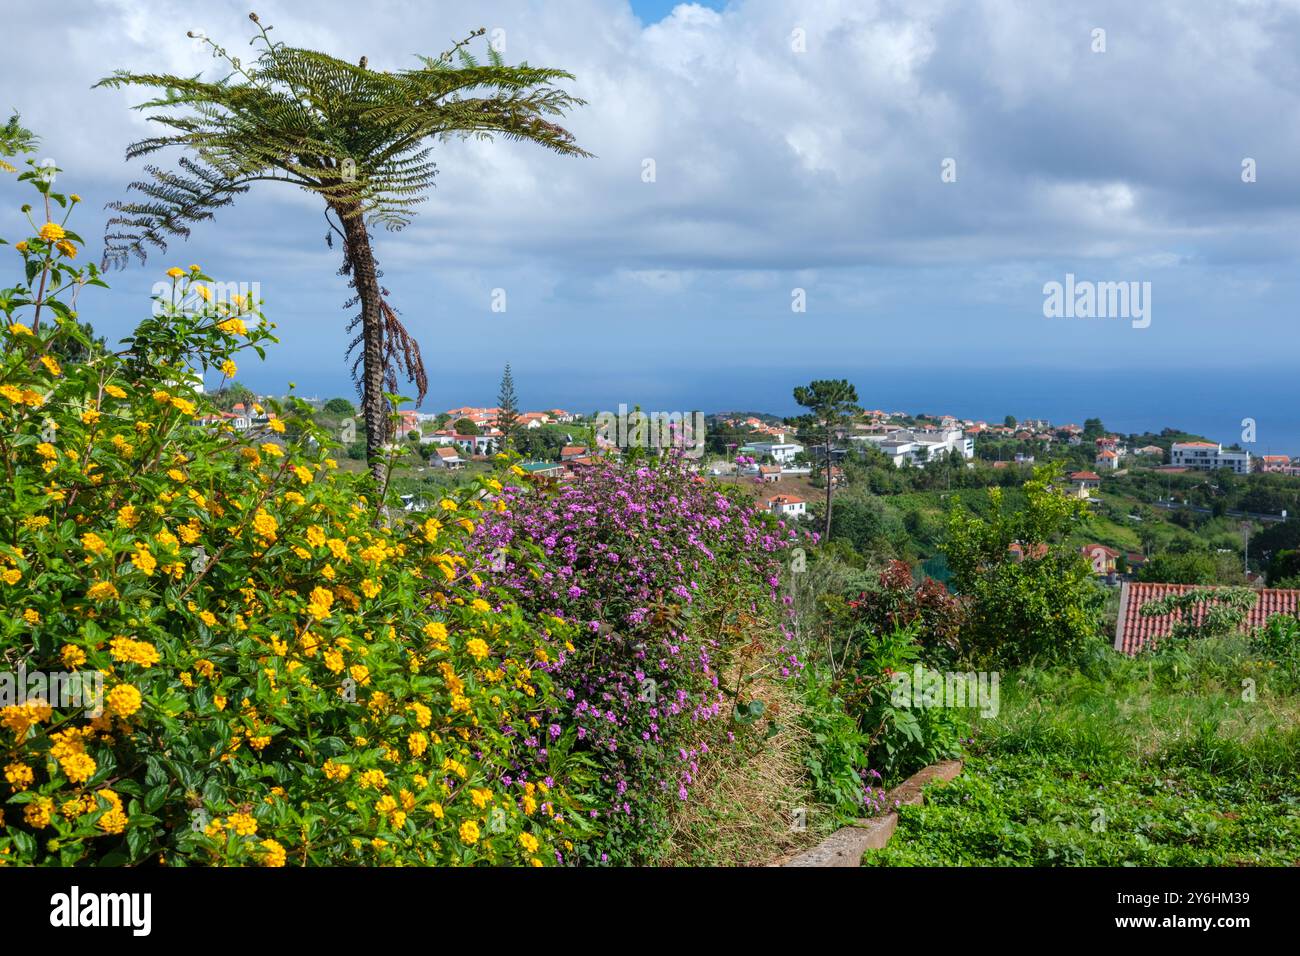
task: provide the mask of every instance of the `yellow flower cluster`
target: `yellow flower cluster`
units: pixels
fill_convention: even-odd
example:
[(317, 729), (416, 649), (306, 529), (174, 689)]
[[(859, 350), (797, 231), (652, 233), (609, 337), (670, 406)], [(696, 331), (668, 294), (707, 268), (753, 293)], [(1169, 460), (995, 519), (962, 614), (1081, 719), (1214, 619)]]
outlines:
[[(206, 423), (220, 420), (206, 398), (184, 387), (184, 368), (206, 366), (234, 376), (238, 350), (258, 347), (271, 336), (253, 304), (190, 315), (183, 303), (211, 299), (202, 270), (176, 268), (173, 299), (163, 297), (149, 341), (186, 343), (183, 351), (128, 370), (111, 354), (90, 365), (60, 357), (57, 326), (9, 321), (0, 341), (0, 411), (9, 432), (29, 436), (9, 446), (13, 494), (0, 503), (0, 516), (16, 537), (0, 546), (0, 580), (19, 627), (0, 641), (0, 653), (21, 647), (42, 669), (68, 671), (103, 689), (102, 712), (35, 701), (0, 709), (6, 752), (0, 802), (22, 792), (22, 824), (48, 838), (15, 844), (0, 823), (0, 854), (23, 863), (94, 863), (112, 849), (126, 847), (134, 864), (163, 859), (195, 864), (536, 864), (574, 834), (560, 812), (540, 813), (541, 805), (566, 806), (562, 791), (542, 796), (520, 771), (538, 758), (525, 744), (554, 705), (545, 675), (529, 670), (539, 625), (480, 595), (482, 564), (470, 542), (483, 495), (502, 490), (488, 482), (441, 500), (433, 513), (401, 516), (387, 526), (372, 486), (325, 456), (331, 438), (285, 407), (267, 410), (266, 427), (243, 436)], [(171, 767), (194, 773), (203, 786), (173, 776)], [(114, 790), (97, 785), (111, 765)], [(128, 815), (126, 801), (137, 798), (146, 808)]]

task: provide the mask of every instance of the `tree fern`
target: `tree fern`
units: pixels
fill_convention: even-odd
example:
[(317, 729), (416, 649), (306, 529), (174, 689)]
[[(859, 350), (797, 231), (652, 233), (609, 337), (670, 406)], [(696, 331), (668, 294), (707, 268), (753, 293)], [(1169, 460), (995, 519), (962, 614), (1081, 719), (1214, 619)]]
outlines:
[(388, 72), (369, 70), (365, 56), (355, 65), (323, 53), (274, 42), (255, 14), (249, 16), (257, 26), (255, 58), (247, 64), (215, 42), (202, 38), (227, 72), (218, 79), (118, 71), (97, 84), (107, 88), (145, 87), (159, 92), (136, 107), (163, 131), (129, 146), (127, 159), (143, 158), (173, 146), (186, 151), (173, 171), (146, 165), (147, 178), (130, 184), (130, 198), (113, 202), (105, 236), (105, 265), (124, 265), (132, 256), (143, 260), (150, 249), (165, 250), (170, 239), (189, 237), (192, 224), (209, 219), (258, 181), (286, 182), (321, 196), (331, 231), (344, 240), (343, 268), (357, 294), (346, 307), (362, 307), (348, 328), (359, 330), (348, 353), (358, 352), (353, 368), (363, 400), (369, 457), (374, 467), (388, 429), (382, 393), (385, 384), (395, 391), (397, 371), (417, 384), (417, 402), (425, 396), (425, 375), (417, 346), (388, 302), (370, 244), (369, 226), (400, 229), (411, 221), (439, 172), (432, 158), (434, 144), (453, 136), (531, 141), (562, 155), (589, 156), (555, 120), (584, 102), (553, 85), (574, 78), (564, 70), (507, 65), (489, 44), (484, 65), (467, 48), (486, 31), (479, 29), (437, 57), (418, 56), (418, 68)]

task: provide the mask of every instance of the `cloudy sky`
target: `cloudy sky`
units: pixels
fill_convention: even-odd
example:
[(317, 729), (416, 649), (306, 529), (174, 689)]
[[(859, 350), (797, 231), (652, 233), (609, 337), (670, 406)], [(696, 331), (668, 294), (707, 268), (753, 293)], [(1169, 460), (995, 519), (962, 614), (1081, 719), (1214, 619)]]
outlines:
[[(717, 382), (737, 388), (737, 404), (783, 410), (799, 374), (904, 373), (933, 378), (976, 366), (1080, 375), (1189, 370), (1237, 379), (1294, 375), (1300, 358), (1300, 0), (1234, 0), (1060, 3), (952, 0), (747, 0), (681, 5), (649, 0), (255, 2), (277, 38), (383, 68), (410, 66), (479, 26), (502, 31), (507, 59), (565, 68), (577, 76), (569, 89), (589, 102), (568, 123), (593, 159), (560, 158), (527, 145), (473, 142), (438, 145), (438, 183), (411, 227), (375, 242), (393, 301), (423, 346), (432, 381), (426, 409), (492, 401), (503, 363), (512, 362), (527, 405), (599, 407), (638, 401), (718, 404)], [(0, 69), (1, 109), (16, 108), (43, 139), (40, 153), (65, 169), (60, 185), (88, 200), (75, 225), (89, 238), (102, 235), (103, 203), (121, 196), (140, 166), (123, 161), (124, 146), (147, 131), (134, 93), (90, 89), (113, 68), (194, 74), (214, 67), (185, 31), (197, 28), (235, 48), (249, 38), (248, 1), (69, 0), (54, 7), (25, 4), (4, 15), (11, 41)], [(265, 183), (165, 254), (111, 276), (112, 291), (84, 301), (85, 316), (115, 340), (146, 310), (150, 286), (167, 266), (197, 262), (222, 279), (257, 282), (284, 343), (243, 379), (257, 390), (278, 390), (292, 378), (306, 394), (348, 394), (339, 253), (327, 249), (320, 201), (284, 186)], [(1138, 329), (1125, 319), (1045, 319), (1043, 285), (1070, 273), (1081, 280), (1150, 282), (1150, 326)], [(12, 180), (0, 181), (0, 228), (11, 238), (18, 229)], [(506, 312), (491, 311), (494, 289), (506, 291)], [(804, 290), (806, 312), (792, 311), (794, 289)], [(1252, 159), (1257, 181), (1243, 182), (1243, 161)]]

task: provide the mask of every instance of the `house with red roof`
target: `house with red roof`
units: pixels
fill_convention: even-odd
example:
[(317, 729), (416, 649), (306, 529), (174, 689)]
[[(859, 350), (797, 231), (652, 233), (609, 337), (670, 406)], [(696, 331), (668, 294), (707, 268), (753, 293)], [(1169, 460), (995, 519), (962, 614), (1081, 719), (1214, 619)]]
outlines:
[(397, 413), (398, 418), (397, 435), (400, 438), (405, 438), (410, 432), (414, 431), (418, 433), (420, 430), (420, 421), (418, 413), (413, 410), (402, 410)]
[(1109, 449), (1104, 449), (1097, 454), (1095, 460), (1095, 465), (1098, 469), (1111, 470), (1119, 469), (1120, 456), (1116, 451)]
[(1089, 471), (1079, 471), (1072, 473), (1068, 476), (1076, 493), (1081, 497), (1086, 497), (1088, 492), (1099, 489), (1101, 484), (1101, 476), (1095, 472)]
[[(1150, 616), (1141, 614), (1141, 609), (1147, 604), (1172, 595), (1181, 595), (1193, 590), (1215, 590), (1192, 585), (1138, 582), (1124, 582), (1121, 587), (1119, 610), (1114, 645), (1115, 649), (1130, 655), (1136, 655), (1170, 634), (1174, 625), (1179, 619), (1177, 614)], [(1247, 614), (1242, 626), (1244, 631), (1264, 626), (1271, 617), (1278, 614), (1300, 616), (1300, 589), (1262, 589), (1257, 591), (1257, 601)]]
[(1285, 455), (1264, 455), (1255, 459), (1257, 472), (1262, 472), (1289, 474), (1293, 472), (1290, 458)]
[(1093, 573), (1100, 576), (1104, 576), (1114, 573), (1116, 569), (1116, 562), (1120, 555), (1119, 551), (1098, 543), (1094, 543), (1082, 546), (1080, 551), (1090, 563)]
[(457, 448), (453, 446), (444, 445), (434, 448), (429, 460), (430, 466), (452, 470), (458, 470), (464, 466), (465, 460), (460, 456)]
[(787, 517), (803, 517), (806, 513), (806, 502), (802, 499), (795, 496), (781, 494), (773, 496), (764, 502), (766, 509), (780, 516)]

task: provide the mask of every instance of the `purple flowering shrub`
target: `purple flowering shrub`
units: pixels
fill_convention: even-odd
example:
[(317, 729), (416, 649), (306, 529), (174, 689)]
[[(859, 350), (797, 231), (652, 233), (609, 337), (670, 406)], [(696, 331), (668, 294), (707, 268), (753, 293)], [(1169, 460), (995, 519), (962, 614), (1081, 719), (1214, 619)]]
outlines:
[[(787, 645), (786, 608), (779, 595), (781, 552), (795, 540), (796, 531), (754, 506), (742, 493), (689, 474), (672, 460), (654, 466), (610, 463), (581, 470), (568, 482), (556, 485), (542, 481), (503, 489), (496, 512), (489, 511), (480, 529), (480, 546), (502, 556), (488, 585), (503, 588), (521, 608), (544, 622), (552, 615), (574, 626), (550, 630), (577, 636), (549, 638), (554, 653), (538, 666), (549, 672), (564, 703), (526, 743), (555, 768), (576, 754), (588, 772), (583, 782), (593, 802), (587, 812), (596, 838), (586, 850), (593, 862), (629, 862), (652, 857), (673, 804), (687, 800), (710, 742), (730, 741), (752, 715), (743, 680), (733, 673), (761, 647), (772, 675), (787, 676), (801, 664)], [(532, 544), (537, 561), (523, 560)]]

